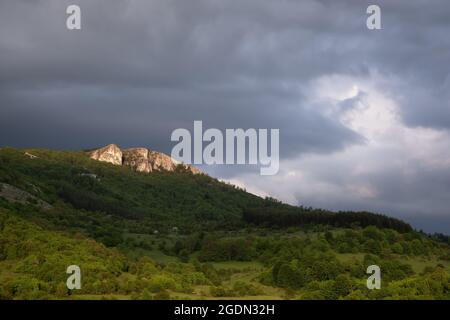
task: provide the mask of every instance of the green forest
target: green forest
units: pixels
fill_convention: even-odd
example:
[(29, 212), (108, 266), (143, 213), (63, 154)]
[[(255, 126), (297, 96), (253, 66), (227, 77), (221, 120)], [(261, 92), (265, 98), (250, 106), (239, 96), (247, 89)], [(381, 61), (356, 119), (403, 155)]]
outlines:
[[(125, 167), (116, 166), (91, 160), (85, 152), (0, 148), (0, 299), (308, 299), (450, 299), (450, 238), (441, 234), (428, 234), (414, 229), (406, 222), (381, 214), (366, 212), (332, 212), (315, 208), (290, 206), (271, 198), (262, 198), (203, 174), (194, 175), (180, 168), (174, 172), (137, 173)], [(77, 264), (81, 270), (81, 289), (68, 290), (66, 268)], [(369, 276), (366, 271), (369, 265), (378, 265), (381, 270), (381, 289), (368, 290), (366, 283)]]

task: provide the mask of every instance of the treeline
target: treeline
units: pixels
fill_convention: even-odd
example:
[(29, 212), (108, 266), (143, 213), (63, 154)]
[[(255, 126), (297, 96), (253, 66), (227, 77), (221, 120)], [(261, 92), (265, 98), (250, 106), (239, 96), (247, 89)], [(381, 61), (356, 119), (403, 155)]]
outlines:
[(307, 209), (302, 207), (280, 206), (272, 206), (257, 208), (250, 208), (243, 211), (243, 218), (246, 222), (258, 225), (281, 227), (289, 227), (294, 226), (318, 224), (344, 228), (358, 226), (362, 227), (373, 226), (380, 228), (392, 229), (402, 233), (411, 232), (413, 228), (408, 224), (400, 220), (383, 215), (366, 212), (354, 212), (348, 211), (335, 213), (328, 211), (316, 209)]

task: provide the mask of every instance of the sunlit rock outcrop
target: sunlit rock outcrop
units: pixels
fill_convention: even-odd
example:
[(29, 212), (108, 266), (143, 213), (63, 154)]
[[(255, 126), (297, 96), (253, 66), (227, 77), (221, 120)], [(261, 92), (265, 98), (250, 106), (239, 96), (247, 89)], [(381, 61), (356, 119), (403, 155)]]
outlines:
[(149, 161), (151, 165), (154, 170), (159, 170), (174, 171), (176, 166), (175, 162), (171, 157), (159, 152), (154, 151), (150, 151), (149, 157)]
[(155, 171), (169, 171), (182, 170), (190, 172), (194, 174), (201, 174), (200, 170), (188, 164), (180, 163), (176, 161), (166, 154), (159, 152), (150, 150), (146, 148), (132, 148), (121, 150), (116, 144), (112, 144), (90, 152), (90, 158), (94, 160), (111, 163), (115, 165), (121, 165), (129, 167), (135, 171), (140, 172), (149, 173)]
[(152, 167), (149, 161), (149, 150), (145, 148), (131, 148), (129, 149), (124, 149), (122, 153), (122, 157), (123, 165), (131, 168), (135, 171), (148, 173), (152, 171)]
[(115, 144), (111, 144), (96, 150), (90, 153), (90, 158), (99, 161), (111, 163), (115, 165), (122, 165), (122, 152), (120, 148), (116, 145)]

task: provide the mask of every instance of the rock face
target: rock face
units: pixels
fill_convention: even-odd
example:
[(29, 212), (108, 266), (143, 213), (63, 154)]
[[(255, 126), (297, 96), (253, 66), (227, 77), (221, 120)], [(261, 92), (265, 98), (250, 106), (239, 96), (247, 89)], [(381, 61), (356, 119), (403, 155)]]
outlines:
[(116, 144), (111, 144), (102, 148), (92, 151), (89, 155), (91, 159), (99, 161), (111, 163), (115, 165), (121, 165), (129, 167), (134, 171), (148, 173), (155, 171), (167, 171), (184, 170), (196, 174), (201, 174), (200, 170), (188, 164), (179, 163), (166, 154), (150, 150), (146, 148), (132, 148), (121, 150)]
[(149, 150), (145, 148), (132, 148), (128, 149), (124, 149), (122, 153), (123, 165), (131, 168), (135, 171), (148, 173), (152, 171), (152, 167), (149, 161)]
[(105, 162), (111, 163), (115, 165), (122, 165), (122, 152), (118, 146), (114, 144), (111, 144), (104, 147), (91, 152), (90, 157), (92, 159), (100, 161)]
[(178, 164), (181, 165), (184, 169), (185, 170), (191, 172), (193, 174), (200, 174), (203, 172), (201, 171), (197, 168), (189, 164)]
[(156, 170), (174, 171), (176, 167), (176, 164), (172, 158), (162, 153), (157, 152), (153, 151), (150, 151), (150, 154), (149, 161), (151, 164), (153, 169)]
[[(9, 201), (9, 202), (25, 204), (32, 204), (36, 205), (42, 209), (47, 210), (51, 209), (52, 207), (50, 204), (31, 194), (26, 191), (20, 189), (8, 184), (4, 183), (0, 183), (0, 197), (5, 199)], [(33, 186), (38, 193), (40, 190), (34, 186)]]

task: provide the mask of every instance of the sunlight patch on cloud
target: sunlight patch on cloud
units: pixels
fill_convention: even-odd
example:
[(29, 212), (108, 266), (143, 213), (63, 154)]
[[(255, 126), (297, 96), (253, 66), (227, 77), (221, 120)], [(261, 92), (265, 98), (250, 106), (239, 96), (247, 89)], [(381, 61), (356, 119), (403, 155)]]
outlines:
[[(281, 163), (278, 176), (264, 178), (249, 174), (239, 176), (240, 184), (253, 187), (260, 194), (267, 194), (293, 204), (300, 204), (336, 210), (374, 210), (394, 212), (398, 214), (445, 214), (446, 207), (443, 195), (436, 194), (435, 197), (421, 196), (422, 185), (433, 184), (433, 175), (440, 175), (439, 170), (449, 171), (450, 167), (450, 136), (447, 131), (429, 128), (409, 127), (403, 123), (399, 105), (378, 85), (377, 78), (360, 79), (347, 76), (331, 75), (312, 82), (305, 92), (310, 92), (308, 98), (312, 106), (320, 108), (322, 113), (328, 117), (332, 117), (365, 138), (365, 143), (352, 145), (339, 151), (328, 153), (307, 153)], [(436, 199), (442, 199), (442, 203), (436, 203)], [(433, 208), (433, 212), (428, 212), (429, 208)], [(385, 180), (393, 180), (390, 184)], [(445, 184), (445, 180), (438, 182)]]

